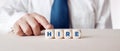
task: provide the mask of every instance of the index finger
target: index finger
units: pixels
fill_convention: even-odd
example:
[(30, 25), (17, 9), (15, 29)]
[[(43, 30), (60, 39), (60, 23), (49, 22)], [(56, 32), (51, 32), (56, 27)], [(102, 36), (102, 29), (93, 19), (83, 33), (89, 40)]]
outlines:
[(53, 29), (53, 26), (49, 23), (45, 17), (40, 15), (36, 13), (32, 13), (31, 16), (35, 17), (36, 20), (46, 29)]

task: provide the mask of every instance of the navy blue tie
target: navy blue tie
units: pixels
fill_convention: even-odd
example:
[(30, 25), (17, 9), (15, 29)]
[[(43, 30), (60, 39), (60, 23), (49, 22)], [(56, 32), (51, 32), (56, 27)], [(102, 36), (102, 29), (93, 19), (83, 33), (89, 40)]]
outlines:
[(69, 28), (69, 19), (70, 21), (69, 16), (69, 11), (68, 4), (68, 0), (54, 0), (54, 2), (51, 9), (51, 23), (54, 27), (55, 29), (62, 28)]

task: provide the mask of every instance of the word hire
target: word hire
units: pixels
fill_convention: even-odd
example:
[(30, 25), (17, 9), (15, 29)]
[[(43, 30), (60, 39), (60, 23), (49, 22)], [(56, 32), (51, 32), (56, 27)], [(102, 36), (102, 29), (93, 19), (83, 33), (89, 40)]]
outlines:
[(49, 39), (73, 39), (71, 38), (76, 39), (80, 39), (81, 33), (82, 32), (78, 29), (48, 29), (50, 30), (45, 30), (45, 37)]

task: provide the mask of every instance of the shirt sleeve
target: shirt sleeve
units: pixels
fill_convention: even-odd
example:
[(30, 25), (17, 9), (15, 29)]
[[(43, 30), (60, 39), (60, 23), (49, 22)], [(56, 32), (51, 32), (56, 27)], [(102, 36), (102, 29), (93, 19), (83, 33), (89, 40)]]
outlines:
[[(105, 24), (109, 23), (107, 22), (111, 20), (110, 5), (110, 1), (109, 3), (110, 0), (97, 0), (96, 5), (97, 8), (95, 9), (97, 10), (96, 13), (97, 14), (96, 17), (97, 17), (96, 20), (97, 20), (96, 23), (96, 28), (99, 29), (104, 29), (108, 26), (112, 26), (110, 25), (105, 26), (107, 25)], [(110, 24), (112, 23), (111, 21)]]
[(4, 31), (8, 32), (11, 31), (11, 28), (17, 20), (21, 18), (21, 17), (27, 13), (27, 11), (25, 7), (21, 1), (22, 0), (9, 0), (4, 4), (6, 5), (3, 5), (0, 9), (0, 31)]

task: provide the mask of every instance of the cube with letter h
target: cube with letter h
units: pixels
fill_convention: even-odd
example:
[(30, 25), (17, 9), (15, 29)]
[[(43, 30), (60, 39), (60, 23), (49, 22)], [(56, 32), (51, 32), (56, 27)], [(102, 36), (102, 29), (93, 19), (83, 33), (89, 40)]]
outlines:
[(45, 37), (51, 39), (55, 38), (54, 30), (50, 29), (52, 30), (45, 30)]
[(45, 37), (49, 39), (55, 39), (53, 38), (58, 39), (73, 39), (71, 38), (76, 39), (80, 39), (81, 35), (81, 31), (78, 29), (48, 29), (50, 30), (45, 30)]

